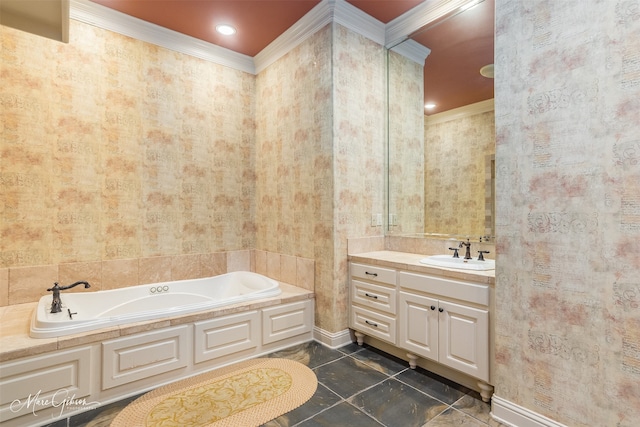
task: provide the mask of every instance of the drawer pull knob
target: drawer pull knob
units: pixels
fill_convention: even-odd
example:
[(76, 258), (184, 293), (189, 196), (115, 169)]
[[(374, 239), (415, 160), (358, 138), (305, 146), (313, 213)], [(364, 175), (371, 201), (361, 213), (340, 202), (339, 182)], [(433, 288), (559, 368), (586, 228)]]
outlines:
[(440, 311), (438, 312), (442, 312), (441, 313), (445, 310), (442, 308), (437, 309)]
[(368, 293), (365, 293), (365, 296), (370, 298), (377, 299), (378, 299), (378, 296), (377, 295), (373, 295)]
[(367, 320), (365, 320), (365, 324), (366, 323), (369, 325), (376, 327), (378, 327), (378, 324), (371, 322)]
[(368, 275), (372, 276), (377, 277), (377, 273), (372, 273), (365, 271), (365, 274)]
[(436, 307), (432, 305), (430, 308), (432, 309), (430, 310), (435, 310)]

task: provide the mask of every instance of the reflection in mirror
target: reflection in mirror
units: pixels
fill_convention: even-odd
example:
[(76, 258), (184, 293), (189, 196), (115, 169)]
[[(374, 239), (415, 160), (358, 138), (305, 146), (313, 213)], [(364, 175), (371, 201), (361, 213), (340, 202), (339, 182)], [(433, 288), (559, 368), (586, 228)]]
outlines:
[[(493, 62), (493, 42), (494, 0), (486, 0), (473, 8), (453, 13), (426, 25), (404, 42), (428, 47), (431, 51), (424, 64), (416, 64), (390, 49), (388, 60), (389, 129), (388, 166), (388, 234), (424, 236), (471, 236), (475, 238), (494, 235), (495, 132), (493, 106), (493, 80), (480, 75), (480, 68)], [(424, 102), (439, 97), (435, 114), (424, 115)], [(451, 84), (455, 74), (464, 75), (455, 84)], [(477, 34), (473, 40), (461, 40), (471, 34)], [(472, 29), (475, 25), (489, 30)], [(475, 54), (484, 50), (484, 56)], [(457, 68), (448, 68), (455, 62)]]
[(491, 159), (495, 154), (495, 133), (493, 99), (454, 110), (457, 114), (442, 113), (427, 117), (425, 121), (425, 151), (424, 155), (425, 175), (425, 232), (434, 232), (476, 236), (493, 235), (492, 228), (487, 229), (487, 223), (493, 224), (493, 191), (491, 179), (493, 172)]

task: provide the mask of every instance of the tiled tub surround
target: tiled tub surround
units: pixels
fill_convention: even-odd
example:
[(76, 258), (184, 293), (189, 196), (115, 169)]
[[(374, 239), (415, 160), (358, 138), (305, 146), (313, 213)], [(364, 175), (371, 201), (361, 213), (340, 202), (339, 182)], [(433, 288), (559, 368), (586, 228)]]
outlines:
[[(418, 261), (426, 256), (422, 254), (389, 251), (376, 251), (349, 255), (352, 268), (351, 322), (350, 326), (356, 330), (356, 337), (364, 342), (417, 365), (483, 393), (483, 398), (488, 399), (492, 390), (494, 366), (494, 322), (492, 313), (495, 309), (495, 282), (494, 271), (468, 271), (426, 266)], [(419, 341), (423, 333), (418, 330), (411, 330), (411, 319), (415, 319), (415, 313), (401, 312), (408, 307), (417, 307), (409, 299), (423, 300), (426, 296), (431, 303), (442, 306), (448, 319), (449, 314), (458, 315), (450, 310), (455, 308), (464, 312), (468, 309), (480, 316), (478, 323), (473, 325), (474, 340), (481, 336), (483, 341), (479, 347), (474, 347), (474, 357), (481, 355), (476, 368), (474, 360), (468, 364), (470, 368), (458, 364), (447, 355), (444, 362), (431, 352), (437, 345), (430, 341), (434, 339), (430, 331), (427, 345)], [(444, 297), (422, 288), (425, 281), (433, 282), (435, 278), (438, 287), (445, 283), (439, 279), (451, 280), (451, 287), (464, 288), (462, 293), (444, 289)], [(360, 267), (366, 268), (370, 267), (379, 275), (371, 280), (355, 271)], [(373, 289), (375, 300), (370, 306), (367, 298), (358, 298), (354, 293), (363, 294), (369, 288)], [(464, 295), (469, 290), (474, 296)], [(369, 322), (377, 323), (371, 328)]]
[[(206, 370), (248, 358), (254, 357), (312, 339), (313, 319), (313, 292), (281, 282), (282, 294), (279, 296), (192, 314), (108, 328), (56, 338), (36, 339), (29, 337), (29, 325), (36, 302), (0, 307), (0, 322), (3, 326), (0, 341), (0, 368), (3, 393), (1, 409), (3, 426), (41, 425), (49, 423), (60, 416), (66, 417), (73, 413), (89, 409), (91, 405), (74, 405), (78, 408), (66, 408), (63, 414), (60, 407), (48, 405), (36, 408), (38, 418), (28, 411), (20, 417), (11, 419), (13, 414), (9, 405), (15, 398), (26, 402), (29, 393), (34, 397), (42, 387), (41, 399), (49, 397), (58, 390), (81, 399), (103, 405)], [(126, 353), (140, 351), (144, 358), (144, 346), (153, 347), (150, 363), (142, 366), (123, 366), (128, 363)], [(59, 383), (52, 384), (51, 376), (45, 368), (52, 364), (61, 364)], [(15, 382), (22, 372), (27, 375), (39, 372), (38, 379)], [(227, 348), (216, 348), (217, 339), (224, 336), (231, 341)], [(19, 390), (24, 393), (24, 387), (34, 387), (23, 396), (14, 396), (7, 390)], [(283, 323), (281, 318), (291, 313), (293, 321)], [(239, 340), (243, 333), (251, 336), (250, 340)]]
[(314, 292), (314, 260), (258, 250), (242, 250), (225, 252), (117, 260), (110, 260), (99, 262), (75, 263), (22, 267), (0, 268), (0, 292), (4, 293), (0, 301), (0, 305), (12, 305), (38, 301), (56, 281), (62, 286), (80, 280), (87, 280), (91, 285), (90, 289), (73, 289), (64, 292), (87, 292), (113, 289), (137, 285), (214, 276), (234, 271), (252, 271)]

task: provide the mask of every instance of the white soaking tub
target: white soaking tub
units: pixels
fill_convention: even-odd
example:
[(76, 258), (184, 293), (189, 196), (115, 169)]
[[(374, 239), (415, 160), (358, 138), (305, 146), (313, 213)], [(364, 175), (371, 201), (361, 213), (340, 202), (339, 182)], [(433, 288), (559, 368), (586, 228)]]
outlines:
[(61, 292), (62, 312), (51, 313), (52, 295), (43, 296), (39, 301), (31, 321), (30, 334), (31, 338), (51, 338), (113, 326), (192, 313), (258, 299), (273, 297), (282, 293), (277, 281), (256, 273), (240, 271), (212, 277), (142, 285), (118, 289), (93, 292), (89, 291)]

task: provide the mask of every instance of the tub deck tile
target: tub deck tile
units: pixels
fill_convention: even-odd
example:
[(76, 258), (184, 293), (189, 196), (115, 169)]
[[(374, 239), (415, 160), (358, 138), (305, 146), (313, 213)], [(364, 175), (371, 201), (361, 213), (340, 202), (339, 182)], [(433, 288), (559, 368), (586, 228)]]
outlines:
[(197, 313), (167, 318), (152, 320), (79, 333), (55, 338), (33, 338), (29, 336), (30, 324), (37, 302), (18, 304), (1, 307), (0, 314), (0, 363), (25, 357), (102, 341), (147, 331), (194, 322), (246, 311), (255, 310), (266, 307), (314, 298), (314, 292), (281, 282), (282, 294), (276, 297), (258, 300)]

